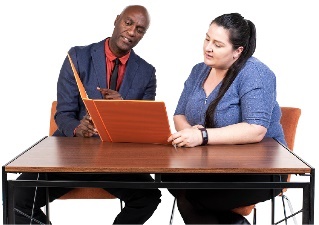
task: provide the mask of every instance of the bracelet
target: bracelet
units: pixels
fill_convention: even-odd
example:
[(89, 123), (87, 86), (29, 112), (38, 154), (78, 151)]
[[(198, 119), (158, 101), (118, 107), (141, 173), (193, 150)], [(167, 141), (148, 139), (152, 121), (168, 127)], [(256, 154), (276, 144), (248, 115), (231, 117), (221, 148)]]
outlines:
[(201, 131), (202, 137), (203, 140), (201, 145), (207, 145), (208, 141), (208, 134), (206, 128), (197, 128)]

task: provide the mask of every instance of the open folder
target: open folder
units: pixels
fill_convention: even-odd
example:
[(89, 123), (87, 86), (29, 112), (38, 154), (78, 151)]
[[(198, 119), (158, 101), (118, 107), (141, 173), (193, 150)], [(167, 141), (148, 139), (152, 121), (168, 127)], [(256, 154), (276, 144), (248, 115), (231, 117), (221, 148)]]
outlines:
[(89, 114), (90, 115), (102, 141), (111, 142), (124, 142), (149, 143), (168, 144), (167, 139), (171, 134), (165, 103), (162, 101), (134, 100), (116, 100), (94, 99), (90, 99), (87, 94), (69, 54), (68, 56), (72, 69), (82, 99)]

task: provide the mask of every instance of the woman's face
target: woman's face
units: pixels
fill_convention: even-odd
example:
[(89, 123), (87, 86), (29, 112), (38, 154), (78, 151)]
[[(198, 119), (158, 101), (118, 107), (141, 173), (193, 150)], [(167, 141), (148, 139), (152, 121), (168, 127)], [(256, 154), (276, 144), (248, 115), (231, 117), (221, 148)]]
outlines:
[(232, 45), (229, 40), (229, 31), (220, 26), (219, 26), (214, 23), (210, 25), (207, 34), (206, 32), (206, 37), (204, 41), (203, 49), (204, 53), (204, 63), (209, 66), (213, 68), (226, 70), (236, 61), (239, 56), (241, 52), (241, 48), (234, 50)]

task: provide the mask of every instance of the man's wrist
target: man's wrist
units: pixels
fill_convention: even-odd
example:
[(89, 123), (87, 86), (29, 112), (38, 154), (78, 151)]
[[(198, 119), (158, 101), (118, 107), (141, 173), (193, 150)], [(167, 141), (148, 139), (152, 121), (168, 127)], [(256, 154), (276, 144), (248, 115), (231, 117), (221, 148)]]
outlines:
[(202, 139), (202, 144), (200, 145), (207, 145), (208, 141), (208, 133), (206, 129), (206, 128), (199, 127), (198, 129), (201, 131)]

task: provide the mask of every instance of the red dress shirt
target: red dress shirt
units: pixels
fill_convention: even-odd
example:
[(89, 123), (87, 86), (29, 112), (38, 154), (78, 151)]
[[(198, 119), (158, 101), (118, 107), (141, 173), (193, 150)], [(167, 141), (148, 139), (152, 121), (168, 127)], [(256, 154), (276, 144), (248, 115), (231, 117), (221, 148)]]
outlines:
[[(108, 89), (110, 86), (110, 82), (111, 74), (115, 65), (115, 59), (117, 58), (112, 52), (109, 46), (109, 37), (105, 42), (105, 46), (106, 64), (107, 85)], [(130, 52), (120, 58), (119, 59), (120, 62), (119, 65), (118, 75), (117, 84), (116, 90), (118, 91), (121, 85), (123, 80), (126, 67), (126, 64), (130, 55)]]

